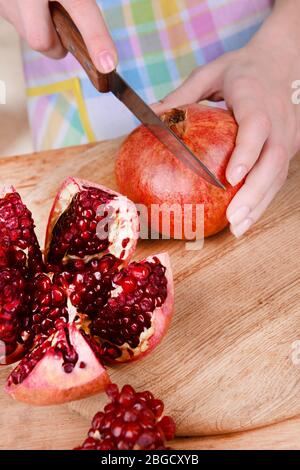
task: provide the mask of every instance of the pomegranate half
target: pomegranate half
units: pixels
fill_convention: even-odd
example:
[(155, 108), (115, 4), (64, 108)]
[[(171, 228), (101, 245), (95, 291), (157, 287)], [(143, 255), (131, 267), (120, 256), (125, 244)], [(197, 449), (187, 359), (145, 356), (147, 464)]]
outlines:
[(166, 331), (172, 316), (174, 295), (171, 269), (168, 255), (164, 253), (136, 262), (129, 263), (136, 246), (139, 230), (139, 222), (135, 205), (120, 194), (98, 185), (69, 177), (63, 184), (59, 191), (50, 214), (43, 257), (36, 238), (32, 216), (14, 188), (7, 188), (1, 193), (0, 204), (0, 356), (2, 364), (9, 364), (22, 359), (9, 376), (6, 389), (16, 399), (36, 405), (56, 404), (85, 397), (105, 389), (110, 382), (106, 365), (136, 360), (149, 353), (161, 340)]
[[(167, 237), (192, 239), (194, 234), (198, 234), (197, 221), (197, 207), (204, 206), (204, 237), (216, 234), (227, 226), (226, 209), (241, 185), (233, 187), (228, 183), (225, 176), (226, 168), (234, 148), (238, 127), (231, 113), (227, 111), (197, 104), (193, 104), (179, 109), (173, 109), (160, 117), (179, 137), (210, 169), (225, 186), (227, 190), (219, 189), (212, 185), (196, 174), (173, 156), (171, 152), (158, 141), (146, 127), (140, 126), (130, 134), (121, 147), (116, 164), (116, 177), (119, 189), (133, 201), (148, 208), (148, 221), (151, 228)], [(169, 210), (175, 207), (180, 209), (176, 219), (174, 213)], [(165, 227), (163, 221), (170, 221)], [(189, 226), (188, 233), (183, 229)], [(203, 235), (201, 230), (199, 238)], [(186, 208), (190, 207), (190, 213)]]

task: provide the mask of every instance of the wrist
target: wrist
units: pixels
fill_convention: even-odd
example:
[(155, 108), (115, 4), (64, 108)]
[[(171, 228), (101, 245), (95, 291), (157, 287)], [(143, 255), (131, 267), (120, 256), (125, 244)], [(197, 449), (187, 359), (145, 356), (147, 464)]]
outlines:
[(249, 49), (255, 51), (255, 53), (263, 53), (266, 57), (270, 56), (279, 61), (281, 66), (284, 63), (299, 65), (300, 69), (300, 0), (277, 0), (272, 13), (248, 44)]

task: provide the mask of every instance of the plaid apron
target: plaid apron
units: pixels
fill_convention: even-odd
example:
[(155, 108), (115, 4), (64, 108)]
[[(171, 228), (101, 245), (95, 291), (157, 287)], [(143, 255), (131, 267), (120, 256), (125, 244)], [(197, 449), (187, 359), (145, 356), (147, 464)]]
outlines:
[[(273, 0), (98, 0), (99, 4), (119, 52), (119, 72), (140, 95), (143, 99), (150, 103), (157, 101), (175, 88), (198, 66), (209, 62), (226, 52), (242, 47), (246, 44), (270, 12)], [(23, 57), (28, 99), (28, 108), (35, 149), (40, 150), (56, 148), (113, 138), (130, 132), (138, 123), (129, 111), (110, 94), (98, 94), (79, 65), (71, 55), (60, 61), (51, 60), (29, 49), (23, 45)]]

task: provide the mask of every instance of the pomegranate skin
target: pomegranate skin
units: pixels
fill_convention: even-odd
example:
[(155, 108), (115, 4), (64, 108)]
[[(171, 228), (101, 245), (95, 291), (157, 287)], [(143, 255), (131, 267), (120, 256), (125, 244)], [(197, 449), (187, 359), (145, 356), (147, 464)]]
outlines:
[[(152, 228), (166, 235), (161, 222), (164, 209), (160, 212), (159, 222), (151, 221), (151, 204), (165, 204), (169, 205), (178, 204), (182, 207), (186, 204), (196, 205), (204, 204), (204, 236), (208, 237), (221, 231), (229, 224), (226, 215), (227, 207), (241, 186), (232, 187), (227, 181), (225, 176), (226, 168), (234, 148), (238, 128), (231, 112), (198, 104), (194, 104), (165, 113), (162, 118), (172, 129), (211, 170), (226, 187), (225, 191), (212, 185), (193, 172), (173, 156), (145, 127), (141, 126), (131, 133), (122, 146), (118, 156), (115, 169), (117, 182), (120, 191), (136, 203), (147, 205), (149, 213), (149, 223)], [(186, 238), (183, 229), (180, 237), (174, 228), (174, 221), (171, 216), (170, 229), (170, 238)], [(191, 226), (194, 232), (196, 228), (195, 213), (193, 213)], [(178, 113), (183, 114), (184, 118), (176, 122)]]
[[(72, 323), (68, 328), (72, 342), (79, 354), (79, 360), (72, 374), (66, 374), (61, 367), (62, 359), (57, 357), (50, 349), (24, 381), (19, 384), (6, 384), (6, 391), (15, 399), (22, 402), (37, 406), (45, 406), (65, 403), (71, 401), (81, 399), (102, 392), (110, 383), (109, 375), (104, 367), (95, 357), (93, 352), (80, 333)], [(80, 369), (80, 362), (85, 362), (85, 369)]]

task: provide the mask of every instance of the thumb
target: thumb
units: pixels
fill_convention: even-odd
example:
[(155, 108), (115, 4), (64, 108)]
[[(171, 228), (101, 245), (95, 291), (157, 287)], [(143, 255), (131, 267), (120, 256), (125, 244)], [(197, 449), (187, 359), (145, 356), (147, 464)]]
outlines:
[(159, 102), (152, 105), (152, 109), (158, 114), (163, 113), (172, 108), (178, 107), (189, 104), (195, 103), (204, 99), (209, 98), (218, 101), (222, 99), (221, 93), (222, 85), (222, 74), (225, 65), (222, 57), (206, 65), (196, 68), (191, 74), (178, 88), (169, 94)]

